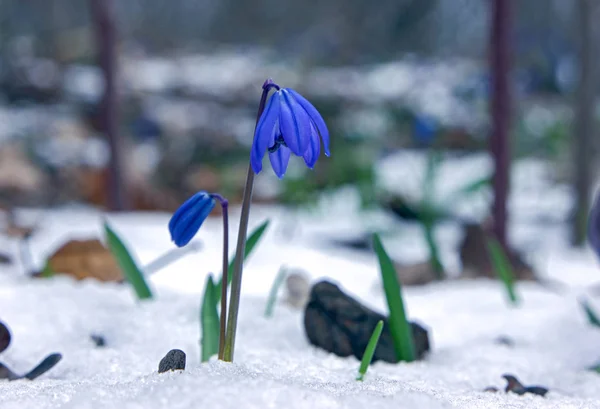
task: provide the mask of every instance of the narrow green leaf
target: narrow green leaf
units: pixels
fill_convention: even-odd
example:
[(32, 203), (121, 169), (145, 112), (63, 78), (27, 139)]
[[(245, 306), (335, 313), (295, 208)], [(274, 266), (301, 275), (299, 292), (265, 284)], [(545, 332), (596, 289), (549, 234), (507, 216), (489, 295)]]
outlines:
[(264, 314), (265, 317), (268, 318), (272, 317), (275, 303), (279, 289), (283, 283), (287, 274), (286, 268), (282, 266), (279, 270), (277, 275), (272, 285), (267, 302)]
[[(269, 224), (271, 220), (266, 220), (251, 233), (247, 240), (244, 253), (244, 259), (245, 261), (252, 252), (258, 243)], [(235, 261), (235, 254), (230, 261), (228, 268), (228, 285), (230, 284), (233, 277), (233, 269)], [(219, 303), (221, 298), (221, 293), (222, 279), (220, 279), (216, 285), (217, 291), (216, 299), (216, 303)]]
[(401, 287), (392, 261), (385, 250), (378, 235), (374, 233), (373, 238), (374, 249), (378, 257), (383, 284), (390, 314), (389, 319), (390, 328), (397, 358), (401, 361), (411, 362), (415, 360), (415, 350), (411, 327), (406, 318), (405, 310), (402, 295)]
[(54, 276), (55, 274), (54, 270), (52, 268), (49, 260), (47, 260), (42, 271), (41, 272), (40, 276), (44, 278), (48, 278)]
[(456, 191), (454, 193), (458, 196), (462, 196), (478, 192), (480, 190), (486, 187), (489, 187), (492, 183), (492, 179), (490, 176), (486, 176), (479, 179), (477, 179), (465, 185)]
[(589, 323), (594, 326), (599, 327), (600, 327), (600, 320), (588, 301), (582, 298), (579, 302), (586, 314)]
[(422, 224), (427, 245), (429, 249), (430, 257), (430, 262), (433, 268), (435, 273), (438, 280), (443, 280), (445, 277), (445, 271), (440, 259), (439, 252), (439, 248), (435, 240), (433, 232), (433, 223), (427, 221), (422, 223)]
[(512, 266), (500, 243), (495, 238), (491, 237), (486, 240), (487, 247), (492, 263), (493, 267), (501, 281), (503, 282), (507, 292), (509, 300), (513, 305), (517, 305), (519, 301), (515, 291), (514, 284), (515, 280)]
[(146, 282), (142, 272), (138, 267), (132, 256), (118, 235), (109, 226), (105, 221), (104, 227), (108, 245), (111, 251), (120, 267), (125, 279), (131, 284), (139, 300), (140, 299), (149, 299), (153, 297), (150, 289)]
[(217, 290), (211, 275), (209, 275), (206, 283), (201, 310), (201, 329), (202, 333), (201, 342), (201, 361), (206, 362), (214, 355), (218, 354), (219, 342), (219, 334), (220, 326), (219, 315), (217, 309), (217, 304), (216, 300)]
[(359, 374), (357, 378), (358, 381), (363, 381), (369, 366), (371, 362), (376, 348), (381, 334), (383, 329), (384, 322), (381, 319), (377, 324), (370, 338), (367, 346), (363, 355), (359, 369)]

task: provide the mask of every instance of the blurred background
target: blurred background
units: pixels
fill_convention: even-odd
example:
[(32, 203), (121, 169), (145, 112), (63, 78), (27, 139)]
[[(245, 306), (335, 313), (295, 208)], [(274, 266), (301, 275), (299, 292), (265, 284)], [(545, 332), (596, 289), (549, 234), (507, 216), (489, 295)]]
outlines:
[[(241, 198), (262, 82), (269, 76), (283, 86), (294, 88), (311, 100), (324, 116), (332, 135), (332, 157), (320, 160), (312, 172), (294, 160), (286, 177), (279, 183), (270, 170), (260, 175), (254, 201), (298, 206), (314, 204), (321, 195), (347, 188), (355, 192), (364, 208), (386, 206), (403, 218), (419, 217), (415, 202), (402, 188), (415, 182), (410, 176), (386, 177), (380, 173), (382, 163), (399, 153), (429, 156), (429, 151), (464, 162), (487, 156), (498, 170), (487, 186), (497, 201), (487, 209), (497, 223), (505, 224), (509, 166), (523, 158), (543, 161), (548, 186), (564, 185), (569, 199), (559, 217), (571, 223), (573, 243), (583, 243), (583, 226), (598, 171), (597, 158), (600, 142), (595, 129), (599, 113), (595, 105), (597, 51), (600, 33), (592, 22), (599, 14), (600, 5), (591, 0), (381, 0), (376, 3), (357, 0), (303, 1), (159, 0), (0, 0), (0, 205), (5, 211), (19, 207), (45, 208), (80, 202), (113, 210), (172, 210), (197, 190), (220, 191), (234, 202)], [(489, 173), (488, 162), (476, 162), (467, 173), (480, 177)], [(524, 179), (541, 177), (536, 172), (524, 171)], [(501, 242), (505, 242), (503, 227), (496, 229)], [(452, 182), (452, 171), (442, 181)]]

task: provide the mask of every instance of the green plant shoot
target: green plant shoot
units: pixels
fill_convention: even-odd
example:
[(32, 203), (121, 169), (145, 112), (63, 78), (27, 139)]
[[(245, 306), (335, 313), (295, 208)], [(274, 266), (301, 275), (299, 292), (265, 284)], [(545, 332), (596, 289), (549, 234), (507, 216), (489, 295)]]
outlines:
[(359, 369), (359, 373), (356, 379), (358, 381), (363, 381), (369, 366), (371, 362), (376, 348), (383, 329), (384, 322), (381, 319), (377, 324), (370, 338), (362, 358), (361, 363)]
[(436, 214), (433, 203), (433, 196), (435, 177), (441, 158), (439, 153), (431, 149), (427, 159), (427, 165), (426, 172), (423, 184), (423, 199), (421, 203), (421, 208), (422, 214), (421, 221), (424, 231), (425, 238), (429, 249), (430, 257), (430, 261), (436, 275), (437, 279), (441, 280), (445, 278), (445, 272), (439, 256), (439, 249), (434, 237), (433, 230), (436, 220)]
[(285, 278), (287, 274), (286, 268), (282, 266), (279, 270), (270, 290), (269, 296), (267, 302), (264, 314), (265, 317), (268, 318), (272, 317), (275, 303), (279, 289), (283, 283)]
[(514, 305), (518, 305), (519, 300), (515, 291), (514, 284), (515, 280), (512, 266), (500, 243), (495, 238), (489, 237), (486, 242), (488, 253), (492, 262), (493, 267), (500, 279), (504, 283), (510, 302)]
[(378, 235), (374, 233), (373, 238), (374, 249), (378, 257), (383, 284), (389, 310), (389, 323), (394, 345), (396, 355), (399, 361), (411, 362), (415, 360), (415, 350), (411, 327), (406, 318), (405, 310), (402, 295), (401, 287), (392, 261), (385, 250)]
[[(270, 222), (270, 220), (267, 220), (251, 232), (247, 240), (245, 249), (244, 254), (244, 261), (250, 255), (258, 243), (264, 233)], [(228, 285), (230, 284), (233, 277), (233, 268), (235, 261), (235, 255), (230, 261), (228, 267), (228, 273), (227, 277)], [(216, 299), (216, 303), (219, 303), (221, 298), (221, 293), (222, 279), (220, 279), (216, 285), (217, 291)]]
[(600, 327), (600, 320), (595, 312), (587, 300), (583, 298), (579, 300), (580, 304), (584, 310), (589, 323), (594, 326), (599, 327)]
[(45, 278), (49, 278), (55, 275), (55, 273), (53, 269), (49, 260), (47, 260), (41, 272), (40, 276)]
[(219, 347), (219, 332), (220, 326), (219, 315), (217, 309), (217, 303), (215, 300), (218, 293), (216, 286), (211, 275), (209, 273), (207, 280), (201, 308), (201, 330), (202, 334), (201, 339), (201, 362), (207, 362), (213, 355), (217, 355)]
[(143, 274), (137, 265), (132, 256), (120, 238), (110, 227), (106, 221), (104, 225), (105, 232), (108, 245), (118, 264), (126, 280), (130, 283), (139, 300), (152, 298), (151, 290), (146, 282)]

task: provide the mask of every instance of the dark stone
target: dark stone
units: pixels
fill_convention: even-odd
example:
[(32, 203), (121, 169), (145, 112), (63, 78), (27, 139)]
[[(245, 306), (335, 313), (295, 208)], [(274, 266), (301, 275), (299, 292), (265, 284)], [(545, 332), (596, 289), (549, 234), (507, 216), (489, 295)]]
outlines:
[[(466, 278), (475, 278), (484, 277), (496, 279), (497, 275), (486, 244), (490, 236), (491, 226), (489, 220), (483, 224), (471, 223), (464, 223), (464, 236), (460, 246), (459, 254), (462, 267), (461, 277)], [(509, 249), (507, 256), (511, 264), (516, 279), (521, 280), (538, 281), (534, 269), (524, 260), (523, 256), (514, 250)]]
[(0, 253), (0, 264), (12, 264), (12, 259), (8, 254), (4, 253)]
[(495, 393), (499, 391), (498, 388), (497, 388), (493, 386), (489, 386), (487, 387), (482, 391), (487, 392)]
[(508, 347), (514, 347), (515, 345), (515, 341), (511, 338), (507, 336), (500, 336), (495, 339), (495, 343), (499, 345), (502, 345)]
[(101, 335), (96, 334), (92, 334), (91, 333), (90, 338), (94, 343), (96, 347), (104, 347), (106, 346), (106, 342), (105, 338)]
[(173, 349), (167, 353), (165, 357), (160, 361), (159, 366), (158, 372), (163, 373), (168, 371), (181, 370), (185, 370), (186, 360), (186, 354), (181, 350), (177, 349)]
[(501, 376), (508, 382), (505, 388), (505, 392), (512, 392), (518, 395), (523, 395), (527, 393), (535, 394), (543, 397), (547, 394), (548, 390), (547, 388), (540, 386), (524, 386), (514, 375), (508, 374)]
[[(386, 317), (364, 306), (356, 300), (342, 292), (338, 286), (328, 281), (320, 281), (312, 287), (308, 304), (305, 309), (304, 325), (306, 334), (311, 344), (342, 357), (353, 356), (360, 360), (363, 354), (374, 329), (379, 320), (384, 320), (384, 327), (373, 357), (373, 362), (380, 360), (391, 363), (398, 362), (393, 345), (393, 341), (388, 322)], [(411, 323), (413, 334), (417, 359), (422, 359), (430, 349), (428, 331), (417, 323)]]
[(0, 352), (2, 352), (7, 349), (11, 341), (11, 334), (9, 330), (5, 324), (1, 322), (0, 323)]

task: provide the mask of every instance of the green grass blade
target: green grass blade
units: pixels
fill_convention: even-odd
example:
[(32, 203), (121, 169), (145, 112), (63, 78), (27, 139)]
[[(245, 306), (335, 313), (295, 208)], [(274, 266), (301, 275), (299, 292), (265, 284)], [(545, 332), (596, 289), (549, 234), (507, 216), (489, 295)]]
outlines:
[(396, 355), (400, 361), (411, 362), (415, 360), (415, 350), (411, 327), (406, 318), (404, 304), (400, 284), (392, 261), (385, 250), (378, 235), (374, 233), (373, 238), (374, 249), (378, 257), (382, 279), (390, 314), (389, 319), (390, 328), (394, 344)]
[(283, 283), (287, 274), (286, 268), (282, 266), (279, 270), (277, 275), (272, 285), (267, 302), (264, 314), (265, 317), (268, 318), (272, 317), (275, 303), (279, 289)]
[[(245, 261), (252, 252), (258, 243), (264, 233), (270, 222), (270, 220), (266, 220), (251, 233), (247, 239), (244, 255), (244, 259)], [(228, 285), (230, 284), (233, 277), (233, 268), (235, 261), (235, 256), (229, 261), (228, 272)], [(220, 278), (216, 286), (217, 290), (216, 301), (219, 304), (221, 297), (221, 291), (222, 281)]]
[(439, 248), (435, 240), (433, 232), (433, 223), (426, 219), (422, 224), (427, 245), (429, 249), (430, 258), (430, 262), (432, 266), (438, 280), (443, 280), (445, 277), (445, 271), (440, 259), (439, 252)]
[(367, 346), (364, 353), (359, 369), (359, 374), (356, 381), (363, 381), (369, 366), (371, 362), (376, 348), (381, 334), (383, 329), (384, 322), (381, 319), (377, 324), (370, 338)]
[(584, 310), (585, 313), (589, 323), (594, 326), (599, 327), (600, 327), (600, 320), (595, 312), (587, 300), (583, 299), (580, 299), (580, 304)]
[(495, 238), (491, 237), (486, 240), (487, 247), (492, 263), (493, 267), (500, 279), (504, 284), (510, 301), (513, 305), (517, 305), (519, 301), (515, 291), (514, 284), (515, 280), (512, 266), (500, 243)]
[(211, 275), (209, 274), (206, 285), (201, 310), (201, 329), (202, 333), (201, 342), (201, 361), (206, 362), (214, 355), (218, 354), (220, 322), (217, 307), (216, 297), (217, 293), (217, 289), (214, 283)]
[(150, 289), (146, 282), (143, 274), (137, 265), (127, 248), (117, 234), (109, 226), (105, 221), (104, 226), (107, 242), (110, 249), (120, 267), (125, 279), (131, 284), (139, 300), (152, 298), (152, 294)]

